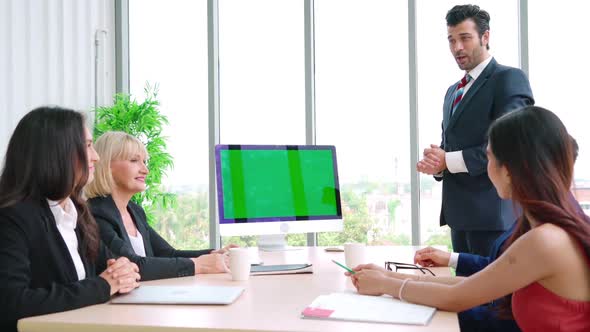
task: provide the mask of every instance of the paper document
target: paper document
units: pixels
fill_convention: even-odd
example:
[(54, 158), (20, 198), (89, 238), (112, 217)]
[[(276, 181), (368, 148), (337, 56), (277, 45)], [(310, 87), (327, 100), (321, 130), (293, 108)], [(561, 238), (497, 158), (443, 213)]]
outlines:
[(333, 293), (329, 295), (322, 295), (318, 297), (306, 308), (302, 311), (302, 318), (307, 318), (337, 320), (402, 324), (423, 325), (427, 325), (436, 311), (436, 308), (403, 302), (388, 296), (369, 296), (352, 293)]

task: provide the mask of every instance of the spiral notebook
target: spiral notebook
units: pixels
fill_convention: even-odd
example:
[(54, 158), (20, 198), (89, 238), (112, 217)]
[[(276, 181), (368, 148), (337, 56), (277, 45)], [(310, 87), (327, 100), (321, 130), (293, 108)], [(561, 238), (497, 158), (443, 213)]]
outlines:
[(328, 295), (322, 295), (316, 298), (309, 306), (305, 308), (301, 314), (303, 318), (335, 320), (366, 322), (419, 325), (426, 325), (430, 322), (437, 308), (403, 302), (388, 296), (371, 296), (361, 295), (354, 293), (333, 293)]

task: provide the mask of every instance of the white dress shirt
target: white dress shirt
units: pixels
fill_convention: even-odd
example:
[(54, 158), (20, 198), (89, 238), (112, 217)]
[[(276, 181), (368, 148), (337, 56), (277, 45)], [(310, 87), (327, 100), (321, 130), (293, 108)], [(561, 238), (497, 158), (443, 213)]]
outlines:
[[(468, 171), (461, 151), (457, 151), (449, 152), (445, 153), (445, 160), (447, 168), (450, 173), (464, 173)], [(466, 73), (472, 77), (470, 81), (464, 88), (463, 92), (463, 96), (465, 96), (470, 88), (488, 65), (491, 61), (494, 58), (490, 55), (487, 59), (482, 62), (470, 71)]]
[(134, 237), (129, 234), (128, 234), (132, 247), (133, 248), (135, 253), (139, 256), (144, 257), (146, 256), (145, 249), (143, 241), (143, 237), (139, 231), (137, 231), (137, 235)]
[(75, 231), (77, 224), (77, 218), (78, 216), (77, 211), (71, 199), (68, 197), (65, 201), (65, 209), (60, 205), (58, 201), (54, 201), (47, 199), (50, 209), (55, 219), (58, 230), (64, 241), (67, 247), (75, 267), (77, 274), (79, 280), (85, 279), (86, 275), (84, 266), (78, 250), (78, 240)]
[(449, 261), (448, 266), (456, 269), (458, 264), (459, 253), (453, 252), (452, 251)]

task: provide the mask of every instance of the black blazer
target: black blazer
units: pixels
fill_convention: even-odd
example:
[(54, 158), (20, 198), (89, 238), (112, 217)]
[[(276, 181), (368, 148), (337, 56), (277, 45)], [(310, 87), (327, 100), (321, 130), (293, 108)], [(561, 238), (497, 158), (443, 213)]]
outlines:
[(97, 197), (88, 200), (92, 212), (100, 228), (101, 238), (105, 245), (116, 255), (124, 256), (137, 264), (140, 270), (141, 277), (143, 281), (158, 279), (180, 277), (194, 275), (195, 269), (193, 261), (189, 259), (210, 253), (213, 249), (201, 250), (176, 250), (151, 227), (147, 223), (144, 210), (137, 204), (129, 202), (127, 208), (138, 230), (142, 234), (146, 257), (138, 256), (134, 251), (122, 220), (121, 215), (111, 196)]
[(451, 116), (453, 97), (458, 83), (450, 86), (446, 94), (443, 109), (443, 131), (441, 148), (448, 152), (461, 151), (468, 173), (451, 173), (445, 170), (442, 177), (443, 183), (442, 208), (440, 219), (441, 225), (448, 224), (452, 229), (466, 231), (493, 231), (508, 230), (516, 218), (512, 202), (508, 200), (501, 200), (487, 174), (487, 159), (486, 154), (488, 129), (494, 120), (507, 113), (528, 105), (535, 104), (528, 79), (522, 70), (501, 65), (492, 59), (464, 96)]
[[(97, 271), (102, 272), (106, 267), (106, 259), (111, 257), (102, 245), (95, 265), (88, 260), (82, 252), (80, 254), (86, 273), (86, 279), (79, 281), (71, 256), (63, 239), (57, 228), (56, 222), (47, 202), (46, 200), (22, 202), (10, 207), (0, 209), (0, 331), (16, 331), (17, 320), (21, 318), (70, 310), (108, 301), (110, 297), (110, 286), (106, 280), (97, 276)], [(80, 249), (83, 241), (78, 228), (77, 232)]]

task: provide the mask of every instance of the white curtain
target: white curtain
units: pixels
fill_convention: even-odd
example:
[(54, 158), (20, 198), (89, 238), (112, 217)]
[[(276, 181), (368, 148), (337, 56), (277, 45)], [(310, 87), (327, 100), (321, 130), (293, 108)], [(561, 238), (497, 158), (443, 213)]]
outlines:
[[(95, 91), (99, 104), (110, 103), (115, 89), (114, 54), (114, 0), (0, 0), (0, 154), (2, 161), (12, 131), (22, 116), (32, 109), (42, 105), (58, 105), (86, 112), (92, 111), (95, 103)], [(99, 41), (99, 56), (97, 82), (95, 90), (95, 41), (97, 36)], [(106, 34), (96, 32), (105, 29)]]

